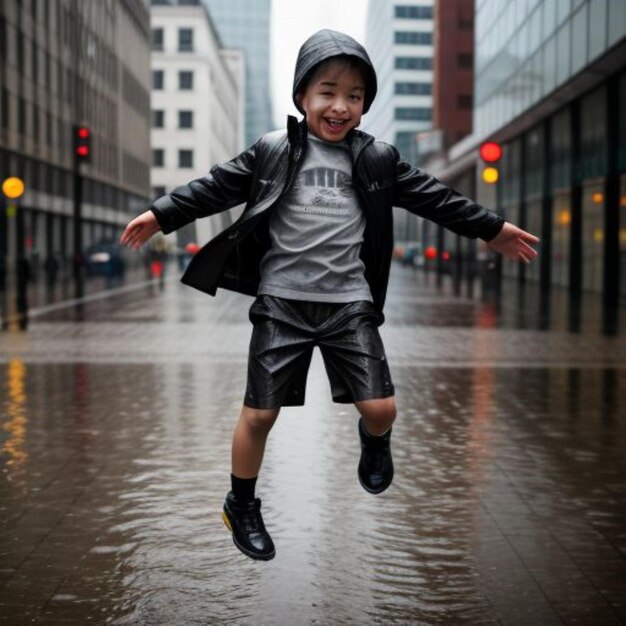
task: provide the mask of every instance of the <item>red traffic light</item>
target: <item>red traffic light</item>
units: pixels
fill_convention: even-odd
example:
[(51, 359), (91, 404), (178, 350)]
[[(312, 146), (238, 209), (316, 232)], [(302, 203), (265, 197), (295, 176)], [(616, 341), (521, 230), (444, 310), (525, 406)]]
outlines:
[(486, 162), (490, 163), (497, 162), (502, 156), (502, 149), (501, 145), (495, 142), (484, 142), (480, 147), (480, 155), (482, 159)]
[(91, 155), (91, 135), (89, 127), (79, 126), (74, 126), (74, 149), (75, 157), (78, 162), (89, 162)]

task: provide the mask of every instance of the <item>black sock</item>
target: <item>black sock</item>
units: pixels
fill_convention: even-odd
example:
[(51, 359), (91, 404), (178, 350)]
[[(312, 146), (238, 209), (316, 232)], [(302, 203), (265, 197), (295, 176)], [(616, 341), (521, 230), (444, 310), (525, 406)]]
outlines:
[(250, 502), (254, 500), (255, 496), (255, 488), (257, 477), (251, 478), (239, 478), (231, 473), (231, 478), (232, 490), (236, 499), (242, 502)]

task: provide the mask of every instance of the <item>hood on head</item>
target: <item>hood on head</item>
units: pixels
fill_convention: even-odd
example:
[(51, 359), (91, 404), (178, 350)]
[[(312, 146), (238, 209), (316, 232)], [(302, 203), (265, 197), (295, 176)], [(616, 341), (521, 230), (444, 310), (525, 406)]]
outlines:
[(296, 100), (296, 94), (305, 86), (308, 79), (319, 64), (333, 57), (344, 55), (353, 56), (364, 62), (368, 70), (366, 80), (363, 113), (367, 113), (375, 97), (377, 90), (377, 80), (375, 71), (371, 61), (365, 49), (353, 38), (341, 32), (325, 29), (317, 32), (304, 42), (300, 49), (296, 64), (292, 94), (293, 101), (297, 109), (304, 115), (304, 111)]

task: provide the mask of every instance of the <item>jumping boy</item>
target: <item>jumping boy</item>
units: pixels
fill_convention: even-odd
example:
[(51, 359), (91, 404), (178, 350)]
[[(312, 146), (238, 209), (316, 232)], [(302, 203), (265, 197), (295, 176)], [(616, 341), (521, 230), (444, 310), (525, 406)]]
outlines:
[(195, 255), (181, 281), (214, 296), (219, 286), (256, 297), (249, 314), (253, 327), (249, 353), (247, 388), (232, 444), (232, 489), (224, 502), (223, 518), (237, 547), (250, 558), (268, 560), (275, 556), (275, 547), (264, 525), (255, 488), (268, 435), (282, 406), (303, 406), (308, 369), (314, 345), (321, 350), (335, 402), (354, 403), (360, 415), (358, 431), (362, 448), (357, 475), (364, 489), (377, 495), (389, 487), (394, 475), (389, 439), (396, 413), (393, 386), (378, 328), (382, 321), (392, 250), (392, 206), (402, 207), (464, 236), (484, 239), (492, 250), (526, 264), (535, 258), (537, 238), (473, 202), (404, 160), (395, 148), (356, 129), (378, 91), (376, 73), (364, 48), (346, 34), (322, 29), (301, 46), (295, 69), (292, 99), (305, 120), (288, 119), (288, 129), (267, 134), (230, 162), (214, 166), (208, 174), (156, 200), (148, 211), (128, 223), (120, 241), (136, 250), (158, 231), (169, 233), (192, 221), (246, 203), (242, 216)]

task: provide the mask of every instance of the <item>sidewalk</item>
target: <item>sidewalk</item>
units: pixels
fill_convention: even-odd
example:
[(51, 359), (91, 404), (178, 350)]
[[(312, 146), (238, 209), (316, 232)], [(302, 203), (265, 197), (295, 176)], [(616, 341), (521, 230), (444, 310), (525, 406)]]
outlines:
[[(46, 282), (43, 272), (34, 280), (28, 283), (27, 290), (28, 318), (36, 316), (47, 310), (51, 310), (76, 299), (76, 285), (70, 271), (67, 271), (51, 285)], [(86, 276), (83, 283), (83, 297), (90, 298), (103, 296), (112, 291), (131, 289), (138, 284), (152, 281), (149, 268), (139, 263), (135, 263), (122, 277)], [(0, 291), (0, 323), (11, 324), (19, 320), (17, 303), (16, 282), (13, 273), (9, 273), (7, 277), (7, 283), (5, 291)], [(174, 262), (170, 262), (166, 279), (178, 273)]]
[(356, 477), (359, 449), (354, 406), (332, 404), (323, 363), (316, 352), (309, 376), (306, 407), (284, 409), (270, 437), (258, 486), (266, 523), (276, 545), (277, 557), (269, 563), (253, 562), (237, 552), (219, 514), (229, 484), (231, 436), (245, 386), (250, 298), (221, 290), (215, 299), (184, 287), (171, 276), (162, 289), (153, 283), (85, 302), (79, 315), (74, 304), (35, 314), (27, 332), (0, 333), (0, 623), (82, 624), (372, 624), (549, 626), (553, 624), (602, 625), (626, 624), (626, 335), (607, 336), (592, 321), (570, 331), (556, 308), (547, 329), (532, 306), (519, 310), (520, 299), (511, 292), (500, 302), (454, 296), (447, 282), (440, 291), (423, 273), (394, 266), (383, 333), (400, 412), (392, 434), (396, 475), (391, 489), (377, 497), (363, 491)]

